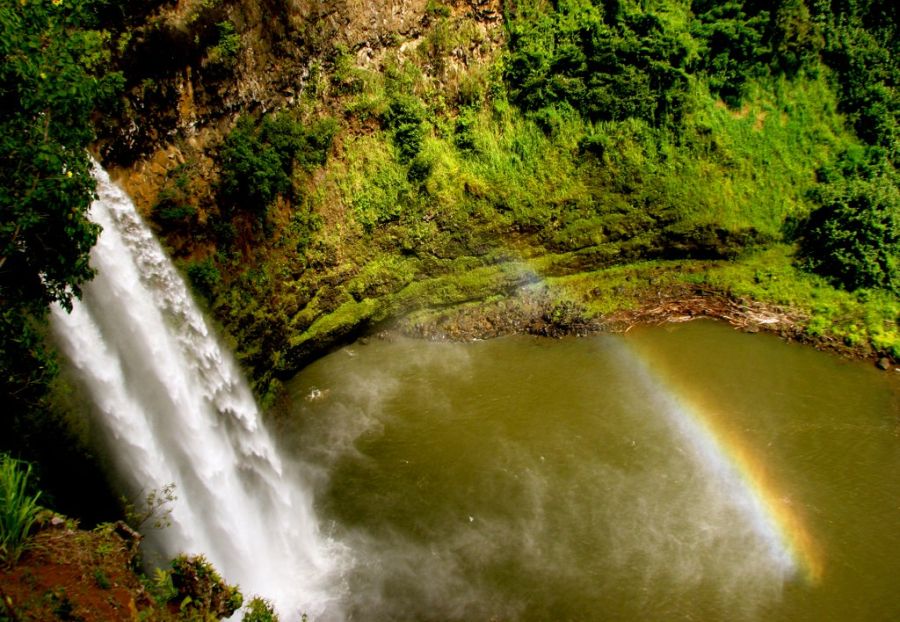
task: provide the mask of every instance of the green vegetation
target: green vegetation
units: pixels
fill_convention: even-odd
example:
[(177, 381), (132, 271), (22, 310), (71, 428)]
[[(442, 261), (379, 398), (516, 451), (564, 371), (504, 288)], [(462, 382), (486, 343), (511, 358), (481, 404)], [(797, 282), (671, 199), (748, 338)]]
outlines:
[(108, 35), (92, 28), (91, 13), (93, 3), (88, 0), (64, 2), (9, 2), (0, 7), (0, 102), (0, 250), (0, 362), (0, 392), (9, 398), (5, 410), (13, 416), (32, 410), (44, 396), (46, 384), (55, 372), (55, 363), (43, 343), (43, 323), (52, 301), (70, 308), (72, 299), (80, 295), (80, 286), (93, 275), (87, 258), (100, 230), (85, 217), (95, 189), (87, 149), (94, 137), (90, 115), (109, 102), (123, 81), (119, 73), (105, 73), (109, 62)]
[(900, 190), (897, 173), (891, 166), (883, 164), (880, 171), (870, 171), (863, 175), (855, 172), (840, 176), (816, 189), (815, 198), (821, 206), (812, 213), (805, 229), (802, 244), (808, 267), (830, 278), (837, 284), (851, 290), (862, 288), (882, 288), (900, 294)]
[(295, 198), (292, 178), (296, 168), (306, 169), (323, 164), (336, 128), (335, 123), (329, 119), (318, 121), (308, 128), (287, 113), (264, 116), (260, 121), (248, 116), (241, 117), (226, 139), (220, 154), (221, 162), (221, 191), (222, 199), (226, 205), (237, 206), (263, 216), (276, 197)]
[(204, 260), (191, 263), (187, 266), (186, 272), (189, 280), (194, 289), (206, 298), (212, 298), (215, 289), (221, 280), (220, 272), (211, 259), (208, 258)]
[(218, 42), (208, 51), (208, 62), (215, 65), (219, 65), (225, 68), (232, 68), (235, 64), (241, 48), (241, 39), (239, 33), (237, 33), (233, 22), (226, 20), (216, 24), (218, 31)]
[[(318, 52), (299, 96), (240, 115), (219, 140), (194, 148), (177, 141), (184, 163), (168, 169), (150, 213), (198, 293), (231, 335), (260, 395), (274, 396), (283, 377), (330, 344), (407, 313), (511, 297), (541, 281), (550, 299), (575, 300), (588, 317), (639, 304), (644, 288), (620, 296), (601, 286), (620, 271), (654, 264), (670, 287), (696, 286), (803, 311), (809, 336), (854, 344), (861, 352), (894, 353), (897, 317), (890, 314), (897, 291), (897, 65), (896, 9), (888, 2), (730, 1), (528, 0), (506, 5), (500, 23), (488, 11), (458, 12), (447, 3), (429, 2), (423, 11), (421, 37), (413, 41), (396, 32), (381, 38), (371, 62), (349, 52), (349, 43), (310, 37)], [(130, 100), (173, 109), (184, 103), (165, 99), (182, 63), (199, 70), (220, 94), (252, 40), (248, 23), (224, 4), (210, 2), (111, 36), (88, 30), (98, 60), (108, 39), (127, 73)], [(9, 353), (29, 352), (16, 386), (41, 386), (54, 367), (43, 347), (42, 317), (3, 310), (17, 329)], [(325, 22), (293, 15), (254, 52), (291, 52), (289, 31), (310, 34)], [(184, 61), (166, 54), (157, 67), (145, 64), (151, 50), (185, 47)], [(776, 274), (803, 295), (784, 296), (765, 275)], [(8, 11), (63, 11), (31, 4)], [(164, 112), (158, 132), (176, 132)], [(103, 11), (104, 24), (117, 24), (115, 12)], [(136, 110), (130, 102), (121, 115), (128, 119)], [(67, 291), (90, 275), (81, 271)], [(555, 317), (571, 316), (564, 303)]]
[[(378, 63), (358, 63), (345, 47), (335, 46), (333, 62), (318, 66), (312, 93), (284, 111), (239, 121), (221, 148), (223, 199), (246, 206), (267, 205), (265, 238), (255, 237), (253, 249), (238, 252), (242, 228), (236, 219), (232, 237), (211, 235), (219, 253), (189, 268), (194, 283), (229, 332), (260, 396), (275, 396), (279, 381), (337, 339), (349, 338), (392, 318), (501, 299), (544, 288), (551, 322), (572, 324), (643, 304), (659, 291), (701, 290), (796, 311), (807, 337), (880, 354), (897, 352), (896, 275), (897, 266), (896, 135), (896, 40), (887, 3), (829, 5), (792, 0), (777, 3), (565, 0), (553, 3), (529, 0), (507, 6), (499, 38), (438, 2), (429, 3), (421, 45), (407, 52), (402, 38), (387, 42)], [(311, 160), (297, 140), (321, 118), (334, 119)]]
[[(100, 524), (93, 530), (80, 529), (77, 521), (36, 505), (42, 492), (30, 490), (30, 467), (3, 454), (0, 458), (0, 620), (69, 620), (102, 621), (123, 618), (163, 622), (211, 622), (230, 617), (242, 606), (243, 598), (238, 588), (227, 584), (209, 562), (201, 556), (178, 556), (165, 568), (157, 568), (150, 577), (140, 574), (140, 535), (121, 522)], [(172, 498), (172, 487), (167, 487), (161, 491), (148, 494), (140, 522), (160, 519), (159, 509)], [(257, 597), (251, 603), (252, 620), (278, 620), (267, 600)], [(21, 556), (27, 547), (30, 553)]]
[(556, 9), (548, 9), (544, 2), (520, 2), (508, 14), (511, 50), (506, 75), (512, 100), (528, 111), (550, 114), (561, 106), (570, 106), (592, 121), (618, 121), (630, 118), (641, 119), (655, 125), (677, 126), (683, 116), (688, 87), (686, 70), (696, 46), (684, 27), (685, 10), (676, 3), (660, 7), (660, 11), (645, 11), (626, 2), (597, 3), (574, 0), (556, 3)]
[(403, 163), (409, 163), (421, 150), (424, 137), (424, 123), (425, 107), (418, 99), (408, 96), (399, 96), (389, 103), (388, 109), (383, 116), (383, 125), (393, 133), (393, 141), (398, 151), (398, 158)]
[(150, 489), (137, 504), (122, 496), (121, 501), (124, 510), (125, 521), (135, 530), (156, 529), (163, 529), (171, 526), (171, 519), (172, 505), (177, 499), (174, 482), (166, 485), (159, 489)]
[(217, 620), (229, 617), (242, 606), (243, 598), (237, 587), (227, 585), (209, 562), (201, 556), (188, 557), (183, 555), (172, 560), (170, 575), (175, 594), (173, 600), (178, 604), (185, 620)]
[(250, 600), (242, 617), (242, 622), (278, 622), (279, 618), (274, 609), (273, 605), (268, 601), (260, 597), (255, 597)]
[(4, 454), (0, 454), (0, 562), (11, 565), (15, 564), (27, 545), (27, 541), (40, 509), (37, 503), (41, 493), (33, 493), (29, 488), (28, 480), (31, 473), (31, 466), (22, 463)]
[(157, 196), (157, 203), (153, 206), (151, 214), (152, 218), (164, 231), (179, 230), (184, 231), (190, 229), (198, 214), (198, 210), (191, 197), (192, 167), (187, 164), (182, 164), (175, 168), (169, 175), (165, 184), (160, 190)]

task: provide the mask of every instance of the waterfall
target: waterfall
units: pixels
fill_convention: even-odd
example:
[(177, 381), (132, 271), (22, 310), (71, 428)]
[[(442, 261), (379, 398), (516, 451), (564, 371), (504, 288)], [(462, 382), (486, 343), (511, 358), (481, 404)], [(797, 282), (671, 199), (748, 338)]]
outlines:
[(333, 601), (330, 586), (336, 574), (339, 556), (334, 545), (320, 534), (312, 506), (312, 496), (295, 466), (283, 460), (263, 424), (256, 404), (232, 357), (217, 340), (172, 264), (126, 195), (95, 165), (99, 199), (91, 206), (90, 217), (104, 228), (90, 258), (97, 275), (69, 314), (57, 306), (52, 309), (53, 331), (92, 400), (98, 428), (120, 477), (133, 495), (175, 483), (178, 498), (171, 506), (171, 526), (149, 535), (149, 544), (168, 558), (181, 553), (206, 555), (227, 582), (238, 584), (246, 598), (258, 594), (272, 601), (285, 620), (296, 620), (302, 612), (316, 619), (326, 614)]

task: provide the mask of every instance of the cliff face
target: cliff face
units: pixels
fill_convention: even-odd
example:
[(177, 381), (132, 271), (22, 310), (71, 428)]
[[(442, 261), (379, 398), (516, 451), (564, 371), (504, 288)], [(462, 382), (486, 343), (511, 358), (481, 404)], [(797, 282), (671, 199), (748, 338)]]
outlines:
[[(464, 0), (440, 5), (445, 11), (428, 11), (429, 0), (396, 0), (380, 3), (361, 3), (348, 0), (329, 1), (275, 0), (184, 0), (164, 6), (122, 37), (124, 44), (121, 60), (129, 82), (122, 117), (109, 124), (99, 143), (103, 158), (146, 215), (152, 207), (169, 171), (193, 158), (200, 168), (192, 194), (197, 202), (208, 207), (215, 202), (207, 183), (216, 181), (216, 167), (210, 158), (240, 114), (265, 114), (297, 105), (310, 81), (322, 80), (322, 73), (331, 73), (339, 56), (358, 67), (381, 72), (386, 50), (396, 50), (400, 59), (414, 53), (436, 21), (451, 15), (455, 21), (473, 21), (493, 46), (500, 46), (500, 0)], [(436, 80), (465, 70), (467, 51), (453, 50), (446, 66), (435, 73)], [(223, 27), (225, 23), (231, 24), (231, 49), (222, 52)]]
[[(823, 43), (808, 12), (776, 19), (758, 35), (785, 30), (723, 79), (714, 27), (680, 3), (662, 3), (653, 11), (640, 3), (621, 3), (620, 11), (607, 14), (604, 2), (554, 8), (548, 3), (502, 3), (498, 0), (396, 0), (375, 3), (299, 0), (184, 0), (161, 4), (116, 35), (118, 61), (128, 80), (120, 114), (104, 123), (97, 147), (105, 164), (135, 199), (228, 336), (260, 395), (276, 396), (279, 382), (332, 344), (402, 318), (407, 329), (420, 334), (455, 334), (455, 320), (473, 317), (472, 307), (509, 310), (518, 325), (552, 333), (615, 325), (618, 312), (667, 307), (666, 300), (703, 295), (728, 303), (761, 302), (789, 321), (784, 332), (884, 355), (900, 349), (891, 292), (865, 296), (836, 290), (797, 267), (795, 232), (815, 206), (811, 198), (824, 170), (859, 145), (838, 111), (838, 91), (816, 56)], [(803, 53), (810, 70), (788, 74), (772, 57), (777, 41)], [(759, 15), (743, 27), (761, 28)]]
[[(499, 55), (502, 42), (500, 0), (465, 0), (440, 4), (423, 0), (398, 0), (382, 3), (284, 0), (185, 0), (164, 5), (121, 36), (121, 64), (129, 81), (120, 118), (107, 123), (98, 145), (104, 164), (135, 200), (139, 210), (148, 218), (178, 177), (182, 186), (189, 177), (189, 188), (182, 188), (180, 199), (196, 212), (201, 229), (220, 216), (218, 151), (240, 115), (264, 116), (278, 111), (314, 108), (313, 116), (329, 115), (353, 123), (353, 115), (347, 112), (344, 79), (355, 70), (382, 75), (386, 62), (392, 66), (406, 63), (422, 67), (435, 92), (456, 85), (475, 63), (481, 67)], [(216, 252), (216, 244), (192, 227), (161, 229), (175, 255), (201, 259)], [(477, 33), (477, 44), (428, 52), (433, 58), (423, 58), (421, 43), (438, 28), (467, 28)], [(238, 244), (247, 248), (260, 240), (243, 239)], [(242, 232), (251, 225), (237, 223)]]
[[(287, 264), (290, 273), (300, 275), (316, 260), (281, 251), (275, 243), (298, 209), (313, 212), (325, 258), (317, 261), (317, 276), (301, 287), (306, 293), (299, 296), (279, 291), (262, 295), (277, 300), (275, 326), (285, 323), (321, 292), (321, 305), (311, 308), (300, 324), (305, 327), (347, 299), (342, 288), (372, 256), (359, 250), (365, 236), (348, 212), (348, 196), (319, 170), (293, 174), (294, 187), (307, 196), (320, 183), (328, 196), (311, 208), (308, 199), (281, 197), (268, 211), (265, 236), (259, 234), (257, 219), (238, 210), (225, 213), (220, 192), (221, 148), (241, 115), (264, 119), (284, 110), (308, 122), (323, 118), (337, 119), (338, 129), (331, 156), (334, 161), (346, 160), (345, 142), (381, 133), (386, 75), (392, 95), (437, 100), (452, 124), (468, 76), (483, 80), (502, 51), (503, 35), (500, 0), (462, 0), (441, 3), (425, 0), (397, 0), (390, 2), (243, 0), (238, 1), (190, 0), (164, 5), (120, 35), (120, 64), (129, 80), (120, 117), (106, 123), (97, 147), (110, 174), (127, 189), (142, 213), (154, 222), (173, 254), (186, 265), (237, 252), (245, 268)], [(237, 349), (284, 349), (294, 329), (282, 329), (276, 342), (243, 337), (233, 322), (246, 323), (234, 316), (230, 310), (218, 318), (237, 336)], [(175, 224), (154, 219), (155, 208), (174, 202), (192, 216)], [(216, 260), (225, 287), (243, 290), (241, 272)], [(225, 242), (217, 231), (225, 220), (234, 231)], [(305, 356), (330, 342), (316, 340)]]

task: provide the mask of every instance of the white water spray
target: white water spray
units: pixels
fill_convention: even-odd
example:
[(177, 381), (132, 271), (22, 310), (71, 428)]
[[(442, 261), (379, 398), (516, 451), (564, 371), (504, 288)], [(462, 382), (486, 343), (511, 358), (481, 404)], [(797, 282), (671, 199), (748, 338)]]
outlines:
[(298, 473), (281, 460), (250, 393), (230, 355), (223, 349), (193, 302), (183, 282), (125, 194), (111, 183), (106, 173), (95, 166), (99, 198), (91, 207), (91, 218), (104, 228), (90, 259), (97, 273), (70, 315), (57, 306), (52, 309), (54, 332), (91, 396), (99, 422), (120, 475), (135, 492), (175, 484), (178, 498), (171, 510), (172, 526), (159, 532), (154, 543), (168, 557), (181, 553), (206, 555), (229, 583), (238, 583), (246, 598), (258, 593), (276, 604), (284, 619), (295, 620), (302, 611), (315, 619), (326, 615), (333, 601), (330, 587), (338, 565), (334, 546), (319, 534), (310, 496)]

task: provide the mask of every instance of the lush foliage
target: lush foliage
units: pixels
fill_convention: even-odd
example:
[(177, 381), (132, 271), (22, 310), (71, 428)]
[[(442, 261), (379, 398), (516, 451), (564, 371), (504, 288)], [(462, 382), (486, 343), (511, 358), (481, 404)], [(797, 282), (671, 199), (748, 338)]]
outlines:
[[(666, 290), (697, 286), (800, 310), (809, 315), (809, 335), (888, 353), (899, 347), (889, 274), (894, 264), (888, 189), (866, 216), (837, 208), (850, 190), (876, 181), (840, 161), (862, 148), (866, 161), (879, 162), (879, 184), (893, 178), (891, 152), (882, 138), (873, 143), (861, 135), (845, 83), (857, 84), (858, 100), (875, 101), (861, 90), (864, 83), (881, 84), (875, 91), (893, 97), (888, 50), (894, 41), (870, 12), (851, 3), (655, 1), (525, 0), (504, 5), (505, 47), (493, 46), (468, 18), (432, 3), (421, 42), (412, 53), (401, 38), (385, 44), (378, 61), (367, 65), (341, 46), (308, 86), (309, 96), (290, 111), (299, 119), (336, 115), (342, 122), (332, 155), (314, 175), (292, 180), (303, 201), (280, 209), (262, 246), (230, 258), (216, 256), (221, 281), (210, 280), (212, 309), (236, 337), (240, 360), (254, 371), (258, 393), (272, 396), (278, 381), (335, 339), (348, 338), (388, 318), (431, 307), (440, 309), (513, 294), (532, 282), (545, 283), (559, 300), (548, 315), (564, 323), (608, 313)], [(856, 250), (844, 252), (848, 221), (869, 223), (855, 238)], [(891, 128), (896, 114), (879, 103), (880, 126)], [(848, 262), (861, 278), (845, 276), (839, 263)], [(864, 287), (858, 294), (834, 290), (833, 286)], [(585, 315), (568, 307), (567, 299), (577, 300)], [(866, 61), (837, 63), (842, 54)], [(320, 221), (315, 229), (302, 225), (311, 217)], [(654, 267), (629, 270), (638, 261)]]
[(897, 30), (900, 20), (897, 3), (886, 0), (858, 1), (851, 0), (841, 3), (814, 3), (818, 19), (823, 22), (826, 36), (826, 46), (823, 54), (827, 64), (835, 70), (840, 90), (842, 107), (860, 138), (869, 144), (883, 149), (896, 166), (898, 151), (898, 114), (900, 110), (900, 93), (895, 89), (900, 82), (900, 43)]
[(159, 192), (156, 203), (153, 208), (151, 215), (154, 221), (164, 230), (188, 229), (193, 224), (198, 212), (197, 208), (191, 201), (191, 180), (192, 171), (190, 166), (186, 163), (175, 168), (168, 177), (167, 182)]
[(400, 161), (406, 163), (410, 162), (421, 150), (424, 137), (424, 123), (425, 109), (421, 102), (415, 97), (401, 95), (392, 101), (383, 117), (384, 126), (393, 132), (393, 141), (397, 148)]
[[(162, 622), (212, 622), (232, 616), (243, 602), (238, 587), (227, 585), (210, 563), (201, 557), (179, 556), (165, 568), (156, 568), (150, 576), (141, 574), (141, 535), (120, 521), (100, 524), (90, 531), (79, 526), (79, 521), (37, 506), (36, 501), (44, 502), (45, 496), (32, 489), (29, 481), (30, 466), (0, 453), (0, 618), (3, 622), (25, 620), (119, 620), (126, 611), (128, 619)], [(170, 487), (147, 496), (147, 503), (158, 509), (157, 500), (170, 496)], [(24, 548), (33, 548), (38, 554), (19, 557)], [(254, 607), (257, 612), (265, 613), (265, 607)], [(278, 618), (255, 618), (267, 621)]]
[(637, 118), (656, 124), (675, 124), (682, 118), (687, 89), (686, 68), (693, 52), (690, 38), (661, 19), (659, 14), (642, 10), (628, 3), (573, 0), (555, 3), (555, 11), (542, 2), (520, 2), (510, 14), (511, 52), (507, 72), (511, 98), (527, 110), (539, 111), (550, 105), (568, 104), (592, 120), (619, 120)]
[(182, 555), (172, 560), (170, 573), (172, 590), (170, 601), (178, 605), (184, 615), (185, 619), (192, 620), (202, 619), (217, 620), (230, 617), (240, 608), (243, 602), (242, 594), (236, 586), (227, 585), (212, 565), (202, 556), (189, 557)]
[(862, 288), (883, 288), (900, 294), (900, 190), (897, 173), (890, 164), (884, 163), (876, 170), (868, 170), (863, 173), (847, 170), (844, 175), (832, 175), (833, 180), (817, 189), (815, 195), (820, 207), (813, 212), (806, 226), (802, 243), (807, 263), (811, 269), (831, 278), (840, 285), (851, 290)]
[(4, 454), (0, 454), (0, 563), (15, 564), (25, 548), (30, 531), (35, 521), (40, 507), (36, 504), (41, 494), (30, 491), (28, 479), (31, 473), (31, 466), (22, 463)]
[(677, 126), (687, 111), (690, 77), (705, 78), (711, 91), (731, 105), (740, 105), (747, 81), (774, 73), (797, 74), (802, 68), (816, 65), (823, 42), (820, 25), (813, 20), (804, 0), (783, 0), (775, 3), (694, 1), (690, 6), (674, 2), (639, 3), (627, 0), (564, 0), (551, 5), (536, 1), (519, 2), (510, 13), (510, 58), (506, 73), (512, 98), (525, 109), (536, 111), (565, 102), (592, 120), (642, 119), (654, 125)]
[[(242, 365), (252, 370), (258, 393), (272, 395), (282, 378), (338, 338), (350, 337), (386, 319), (431, 306), (443, 308), (511, 295), (534, 282), (547, 283), (555, 300), (549, 315), (562, 324), (609, 312), (672, 287), (702, 286), (807, 312), (809, 334), (885, 352), (897, 351), (896, 232), (897, 8), (884, 0), (805, 1), (523, 0), (503, 4), (504, 22), (495, 21), (485, 7), (464, 11), (443, 2), (428, 2), (415, 41), (396, 31), (371, 43), (373, 54), (315, 33), (315, 18), (297, 13), (278, 25), (282, 35), (301, 22), (318, 48), (300, 93), (261, 102), (269, 112), (243, 116), (217, 145), (178, 134), (177, 99), (185, 66), (192, 68), (199, 125), (232, 120), (214, 106), (256, 36), (245, 20), (216, 2), (195, 3), (171, 19), (155, 21), (131, 40), (122, 32), (118, 43), (136, 102), (173, 108), (155, 118), (140, 153), (156, 148), (165, 134), (187, 163), (169, 170), (151, 214), (196, 288), (234, 339)], [(9, 333), (18, 352), (39, 354), (43, 336), (40, 320)], [(282, 36), (255, 49), (262, 57), (278, 48), (280, 67), (297, 69), (295, 41)], [(15, 382), (36, 387), (53, 366), (42, 363)]]
[(221, 191), (223, 199), (228, 203), (262, 215), (278, 195), (291, 199), (293, 191), (292, 178), (295, 167), (310, 168), (324, 162), (336, 128), (334, 122), (329, 119), (319, 121), (307, 128), (287, 112), (264, 117), (260, 120), (247, 116), (241, 117), (236, 125), (226, 138), (220, 154), (221, 164)]
[(208, 55), (209, 63), (222, 66), (224, 68), (230, 68), (234, 66), (241, 48), (241, 41), (240, 36), (236, 31), (234, 24), (229, 19), (216, 24), (218, 31), (218, 42), (209, 50)]
[(93, 137), (90, 114), (114, 92), (120, 77), (114, 74), (101, 77), (106, 61), (103, 35), (84, 28), (88, 2), (55, 3), (30, 1), (5, 4), (0, 11), (0, 192), (4, 212), (0, 226), (0, 293), (5, 304), (22, 301), (43, 307), (55, 300), (67, 305), (79, 292), (79, 285), (92, 276), (87, 254), (96, 239), (98, 228), (86, 219), (86, 211), (92, 199), (94, 186), (86, 149)]
[(242, 622), (278, 622), (279, 618), (272, 604), (268, 601), (258, 596), (251, 599), (246, 608), (242, 618)]
[(290, 170), (291, 162), (290, 153), (280, 152), (273, 146), (263, 141), (253, 119), (249, 117), (242, 117), (226, 139), (221, 152), (221, 189), (223, 198), (249, 210), (264, 214), (270, 203), (279, 195), (287, 194), (290, 190)]
[(195, 262), (188, 265), (186, 271), (189, 280), (194, 289), (207, 299), (212, 299), (215, 291), (221, 280), (221, 274), (210, 257), (204, 260)]
[(0, 210), (0, 305), (3, 309), (0, 321), (0, 365), (5, 371), (0, 380), (0, 391), (15, 398), (7, 408), (15, 413), (34, 404), (54, 366), (42, 344), (43, 318), (51, 301), (67, 307), (93, 273), (89, 263), (89, 251), (98, 236), (98, 227), (89, 221), (86, 214), (93, 197), (94, 185), (87, 148), (93, 138), (91, 112), (108, 101), (121, 82), (119, 74), (105, 74), (108, 57), (103, 33), (90, 29), (91, 1), (46, 2), (31, 0), (5, 3), (0, 9)]
[(818, 3), (812, 6), (825, 36), (824, 59), (835, 72), (842, 110), (865, 147), (851, 147), (831, 166), (820, 171), (821, 185), (810, 195), (818, 206), (803, 231), (802, 246), (805, 265), (848, 289), (880, 287), (896, 293), (898, 289), (898, 242), (900, 215), (898, 201), (898, 173), (900, 95), (895, 88), (900, 81), (900, 47), (897, 36), (897, 4), (877, 0), (872, 2)]

